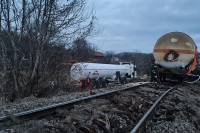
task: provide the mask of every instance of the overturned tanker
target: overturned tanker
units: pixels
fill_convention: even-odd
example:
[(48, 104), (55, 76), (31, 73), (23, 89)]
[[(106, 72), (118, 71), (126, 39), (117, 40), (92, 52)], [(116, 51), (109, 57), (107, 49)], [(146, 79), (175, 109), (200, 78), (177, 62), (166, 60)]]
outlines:
[(87, 86), (92, 86), (92, 88), (98, 88), (105, 87), (111, 82), (125, 83), (128, 79), (136, 78), (136, 66), (134, 65), (130, 62), (122, 62), (118, 65), (112, 64), (108, 64), (90, 63), (76, 63), (72, 65), (71, 70), (71, 78), (74, 80), (82, 83), (82, 87)]
[(159, 71), (158, 79), (160, 79), (160, 81), (165, 81), (166, 79), (182, 81), (189, 75), (194, 75), (199, 72), (198, 71), (199, 59), (197, 48), (194, 42), (191, 37), (183, 33), (179, 32), (173, 32), (166, 34), (159, 38), (154, 47), (153, 53), (155, 60), (155, 61), (158, 66), (158, 73)]

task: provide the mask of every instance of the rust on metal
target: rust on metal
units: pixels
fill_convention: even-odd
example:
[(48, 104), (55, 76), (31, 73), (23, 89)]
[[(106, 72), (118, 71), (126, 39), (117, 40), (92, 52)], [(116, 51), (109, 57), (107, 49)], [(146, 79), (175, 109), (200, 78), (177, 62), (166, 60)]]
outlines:
[[(176, 49), (173, 51), (177, 51), (175, 52), (182, 54), (180, 53), (185, 54), (194, 54), (194, 51), (188, 50)], [(154, 52), (163, 52), (164, 54), (170, 51), (170, 50), (174, 50), (172, 49), (154, 49)]]
[[(183, 33), (179, 32), (173, 32), (166, 34), (159, 38), (154, 47), (154, 55), (155, 59), (159, 61), (163, 61), (163, 56), (164, 58), (165, 54), (171, 50), (175, 51), (181, 55), (185, 56), (183, 55), (187, 54), (188, 56), (188, 54), (192, 56), (190, 57), (193, 58), (195, 53), (195, 44), (193, 40), (187, 35)], [(189, 61), (191, 60), (190, 58)]]
[(187, 66), (190, 62), (190, 61), (194, 59), (195, 55), (195, 50), (196, 46), (194, 42), (191, 37), (183, 33), (179, 32), (171, 32), (160, 37), (156, 43), (154, 47), (153, 54), (155, 59), (162, 67), (171, 68), (176, 68), (183, 67)]

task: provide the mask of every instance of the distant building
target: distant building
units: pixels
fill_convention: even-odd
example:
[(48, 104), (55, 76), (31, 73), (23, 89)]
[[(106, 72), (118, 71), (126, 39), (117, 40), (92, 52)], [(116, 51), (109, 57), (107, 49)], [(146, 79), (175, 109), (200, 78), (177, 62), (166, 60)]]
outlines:
[(73, 64), (78, 62), (80, 61), (72, 60), (68, 60), (70, 61), (68, 62)]
[(89, 58), (90, 62), (99, 63), (104, 63), (105, 61), (104, 54), (99, 52), (95, 52), (97, 53), (92, 53), (90, 59)]
[(93, 53), (94, 56), (98, 58), (101, 57), (99, 58), (104, 58), (104, 57), (103, 53)]
[(112, 63), (118, 63), (119, 62), (119, 58), (115, 57), (112, 57), (111, 60)]
[[(97, 53), (91, 53), (89, 59), (87, 61), (83, 61), (83, 62), (94, 63), (105, 63), (105, 61), (104, 54), (99, 52), (95, 52)], [(81, 61), (75, 60), (70, 60), (69, 63), (72, 64), (80, 62)]]

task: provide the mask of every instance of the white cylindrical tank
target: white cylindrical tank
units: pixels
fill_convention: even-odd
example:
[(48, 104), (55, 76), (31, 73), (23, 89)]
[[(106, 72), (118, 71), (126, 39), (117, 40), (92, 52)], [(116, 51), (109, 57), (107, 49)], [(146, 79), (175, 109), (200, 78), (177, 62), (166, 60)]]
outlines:
[(120, 71), (120, 74), (122, 77), (125, 76), (126, 73), (130, 73), (128, 72), (130, 71), (127, 66), (123, 65), (106, 64), (90, 63), (76, 63), (72, 65), (71, 70), (71, 78), (77, 81), (80, 80), (85, 80), (88, 76), (92, 79), (103, 78), (111, 78), (116, 75), (116, 72), (119, 71)]

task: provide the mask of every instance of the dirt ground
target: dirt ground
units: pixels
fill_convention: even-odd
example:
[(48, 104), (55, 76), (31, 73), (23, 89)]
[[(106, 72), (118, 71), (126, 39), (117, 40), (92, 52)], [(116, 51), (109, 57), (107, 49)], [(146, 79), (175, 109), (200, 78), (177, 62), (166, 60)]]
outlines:
[(157, 96), (164, 92), (163, 88), (154, 89), (154, 85), (149, 85), (145, 87), (141, 87), (128, 91), (122, 92), (98, 99), (94, 99), (86, 103), (76, 105), (70, 109), (57, 110), (56, 113), (50, 115), (44, 118), (40, 118), (36, 120), (32, 120), (25, 122), (18, 122), (17, 120), (13, 122), (14, 124), (2, 128), (2, 131), (17, 132), (76, 132), (89, 132), (93, 133), (100, 132), (129, 132), (136, 123), (138, 119), (142, 117), (143, 115), (152, 104), (147, 101), (155, 101)]
[(0, 116), (4, 115), (5, 114), (12, 114), (32, 109), (53, 104), (70, 100), (86, 96), (92, 95), (97, 93), (101, 93), (106, 91), (115, 89), (120, 88), (127, 85), (114, 84), (110, 84), (108, 88), (93, 89), (89, 88), (76, 88), (76, 87), (70, 90), (69, 92), (67, 87), (66, 90), (55, 90), (54, 94), (51, 94), (46, 97), (42, 97), (40, 98), (33, 96), (27, 97), (23, 99), (17, 99), (16, 101), (12, 102), (5, 102), (5, 101), (0, 99), (0, 105), (1, 109), (0, 112)]
[[(7, 125), (1, 126), (0, 124), (0, 133), (44, 133), (58, 133), (56, 132), (65, 133), (113, 133), (127, 133), (131, 131), (136, 124), (141, 118), (144, 114), (164, 91), (170, 87), (163, 86), (152, 84), (151, 85), (147, 85), (130, 90), (92, 100), (87, 102), (75, 105), (70, 108), (59, 109), (54, 113), (44, 117), (30, 120), (28, 121), (23, 121), (13, 120), (12, 124), (8, 123)], [(170, 93), (160, 105), (156, 112), (155, 116), (149, 121), (145, 132), (150, 133), (171, 132), (169, 133), (175, 132), (179, 133), (185, 132), (198, 133), (200, 130), (200, 87), (198, 83), (194, 85), (181, 85), (175, 90)], [(42, 100), (40, 100), (30, 97), (24, 100), (22, 105), (16, 102), (19, 107), (26, 103), (27, 108), (32, 108), (30, 103), (30, 102), (34, 102), (33, 106), (37, 105), (36, 102), (40, 106), (61, 101), (67, 97), (72, 98), (76, 98), (93, 93), (102, 92), (109, 89), (98, 89), (94, 91), (88, 90), (83, 93), (79, 92), (75, 92), (68, 94), (53, 97), (48, 100), (52, 102), (45, 102), (45, 104), (40, 104)], [(13, 107), (4, 106), (6, 110), (6, 108), (10, 109)]]

